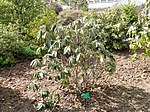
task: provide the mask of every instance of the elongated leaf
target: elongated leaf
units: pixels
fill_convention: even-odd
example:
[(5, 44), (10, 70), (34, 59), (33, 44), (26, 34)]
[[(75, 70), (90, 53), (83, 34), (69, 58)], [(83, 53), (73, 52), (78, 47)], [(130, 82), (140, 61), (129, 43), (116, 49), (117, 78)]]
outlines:
[(80, 52), (76, 57), (76, 62), (78, 62), (80, 58), (81, 54)]
[(45, 109), (45, 104), (43, 103), (38, 103), (38, 105), (34, 108), (38, 111), (39, 111), (43, 109), (44, 107)]
[(71, 50), (70, 46), (66, 46), (64, 49), (64, 54), (69, 54)]

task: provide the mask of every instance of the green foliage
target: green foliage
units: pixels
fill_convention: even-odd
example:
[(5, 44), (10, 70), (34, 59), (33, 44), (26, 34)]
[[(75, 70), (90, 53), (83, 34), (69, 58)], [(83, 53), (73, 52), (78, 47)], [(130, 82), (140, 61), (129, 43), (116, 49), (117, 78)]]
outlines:
[(27, 39), (26, 38), (28, 34), (28, 27), (27, 25), (36, 18), (42, 14), (44, 9), (44, 5), (42, 1), (41, 3), (41, 0), (1, 0), (0, 3), (0, 8), (2, 11), (0, 13), (0, 23), (3, 24), (8, 25), (9, 23), (14, 24), (17, 26), (19, 32), (22, 36), (23, 39)]
[(29, 89), (34, 91), (37, 90), (38, 90), (39, 86), (39, 84), (34, 82), (30, 83), (28, 87)]
[[(71, 89), (71, 87), (78, 97), (81, 97), (81, 93), (86, 89), (90, 90), (94, 84), (98, 81), (103, 71), (107, 71), (111, 76), (115, 69), (115, 60), (113, 54), (106, 50), (103, 44), (100, 39), (97, 38), (99, 30), (100, 29), (98, 24), (96, 23), (99, 22), (94, 19), (82, 18), (84, 19), (80, 19), (76, 20), (72, 23), (66, 26), (61, 25), (59, 22), (53, 26), (52, 25), (51, 31), (47, 31), (45, 26), (41, 28), (44, 28), (39, 30), (40, 36), (38, 34), (38, 40), (43, 40), (44, 42), (42, 47), (46, 49), (47, 49), (47, 51), (43, 58), (41, 62), (42, 66), (41, 70), (36, 72), (36, 76), (40, 76), (41, 77), (36, 77), (41, 79), (45, 77), (43, 69), (47, 68), (52, 70), (54, 73), (54, 71), (59, 72), (57, 76), (51, 76), (51, 79), (56, 81), (60, 81), (61, 85), (61, 88), (66, 88)], [(34, 67), (40, 62), (37, 59), (32, 61), (31, 65)], [(43, 98), (44, 96), (45, 98), (45, 92), (44, 94)], [(51, 34), (53, 35), (49, 35), (49, 33)], [(42, 73), (41, 75), (41, 71), (42, 69)], [(48, 71), (47, 74), (48, 76)]]
[(53, 110), (55, 107), (60, 101), (60, 95), (54, 92), (50, 93), (48, 90), (42, 90), (41, 93), (40, 92), (42, 99), (43, 97), (44, 102), (41, 102), (36, 105), (35, 108), (37, 111), (41, 110), (45, 108), (49, 108), (49, 109)]
[(1, 24), (0, 25), (0, 49), (1, 47), (0, 54), (0, 66), (9, 65), (14, 62), (14, 57), (13, 53), (15, 53), (19, 51), (19, 45), (17, 37), (18, 36), (17, 33), (17, 29), (15, 32), (14, 28), (15, 30), (15, 26), (10, 24), (9, 26), (5, 26)]
[(129, 5), (123, 5), (121, 8), (122, 14), (122, 18), (123, 16), (124, 21), (128, 22), (129, 25), (134, 24), (132, 23), (137, 22), (138, 18), (137, 9), (136, 10), (136, 5), (132, 4), (127, 4)]
[(87, 17), (90, 18), (96, 19), (97, 23), (94, 24), (97, 24), (99, 26), (99, 30), (97, 33), (98, 37), (97, 38), (101, 39), (101, 40), (106, 48), (109, 49), (111, 49), (120, 50), (128, 47), (129, 43), (125, 41), (124, 40), (130, 36), (127, 33), (129, 28), (131, 24), (137, 21), (137, 16), (138, 16), (136, 12), (136, 6), (131, 4), (123, 6), (114, 8), (113, 8), (96, 13), (97, 12), (91, 12), (87, 13), (79, 11), (75, 12), (71, 10), (72, 11), (64, 11), (60, 13), (59, 18), (62, 22), (64, 25), (68, 25), (68, 24), (73, 22), (75, 20), (79, 18), (81, 18), (85, 16), (89, 16)]
[(9, 52), (9, 53), (4, 54), (0, 56), (0, 66), (5, 66), (6, 65), (10, 66), (11, 64), (15, 62), (14, 55), (13, 57), (12, 53)]
[(37, 36), (37, 33), (39, 29), (39, 27), (43, 25), (43, 24), (47, 26), (47, 29), (49, 29), (52, 25), (53, 24), (57, 21), (57, 19), (55, 11), (51, 9), (48, 9), (45, 11), (44, 12), (41, 16), (42, 17), (34, 19), (34, 21), (30, 22), (28, 26), (29, 26), (29, 28), (30, 36), (35, 37)]
[[(139, 17), (139, 21), (134, 25), (130, 27), (129, 32), (130, 32), (132, 37), (133, 37), (133, 39), (130, 43), (130, 47), (133, 52), (135, 53), (139, 50), (140, 50), (144, 51), (140, 54), (142, 55), (146, 55), (150, 57), (150, 11), (149, 13), (150, 7), (149, 8), (150, 4), (150, 1), (147, 1), (145, 5), (145, 8), (144, 8), (140, 18)], [(135, 54), (134, 56), (136, 56)]]
[(33, 45), (28, 45), (24, 43), (24, 42), (20, 40), (22, 39), (18, 39), (21, 37), (18, 32), (19, 32), (17, 28), (16, 29), (16, 25), (10, 24), (7, 26), (0, 24), (0, 49), (1, 47), (0, 54), (0, 66), (9, 65), (10, 65), (15, 62), (15, 60), (19, 55), (20, 57), (24, 55), (25, 56), (34, 56), (36, 51), (36, 49), (37, 47)]
[(12, 20), (13, 13), (12, 15), (12, 9), (10, 9), (14, 6), (13, 5), (11, 2), (4, 0), (0, 0), (0, 10), (1, 8), (0, 15), (0, 23), (6, 24), (14, 22)]
[[(0, 18), (0, 22), (3, 23), (9, 24), (10, 23), (14, 23), (12, 24), (16, 23), (20, 25), (21, 26), (25, 26), (36, 17), (42, 12), (42, 8), (43, 8), (41, 0), (1, 0), (0, 8), (2, 9), (1, 16), (5, 18), (1, 19)], [(10, 16), (9, 18), (7, 17)]]
[(22, 41), (22, 42), (19, 43), (20, 49), (18, 53), (21, 55), (28, 56), (36, 56), (36, 52), (37, 46), (36, 45), (28, 44), (27, 44)]
[(122, 13), (120, 9), (120, 7), (116, 7), (118, 8), (114, 8), (102, 11), (97, 14), (98, 13), (92, 13), (90, 18), (98, 19), (95, 21), (97, 21), (97, 25), (99, 25), (99, 31), (97, 32), (98, 36), (97, 38), (100, 38), (104, 45), (107, 49), (111, 49), (120, 50), (127, 47), (128, 45), (128, 43), (123, 41), (126, 37), (127, 38), (128, 24), (128, 22), (124, 21), (122, 17)]
[(78, 19), (83, 17), (86, 16), (86, 13), (80, 10), (68, 10), (60, 12), (59, 16), (58, 17), (59, 20), (61, 20), (63, 25), (67, 25)]
[(36, 41), (33, 37), (35, 36), (38, 30), (37, 30), (42, 24), (46, 24), (47, 26), (51, 26), (57, 19), (54, 11), (50, 9), (48, 10), (45, 4), (39, 0), (0, 0), (0, 10), (1, 8), (0, 15), (0, 49), (1, 47), (0, 56), (0, 65), (7, 65), (15, 62), (17, 58), (21, 59), (28, 56), (35, 56), (36, 54), (35, 49), (37, 49), (36, 44), (37, 46)]

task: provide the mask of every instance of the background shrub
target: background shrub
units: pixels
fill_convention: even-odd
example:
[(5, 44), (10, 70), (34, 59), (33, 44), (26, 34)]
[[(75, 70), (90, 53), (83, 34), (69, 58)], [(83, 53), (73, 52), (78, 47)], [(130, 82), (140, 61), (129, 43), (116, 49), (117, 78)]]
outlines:
[(68, 10), (64, 11), (60, 12), (60, 13), (58, 17), (59, 20), (61, 20), (63, 25), (69, 25), (67, 24), (71, 23), (77, 19), (81, 18), (87, 15), (86, 14), (86, 13), (80, 10)]
[[(136, 12), (136, 6), (131, 4), (128, 5), (122, 6), (114, 8), (107, 9), (99, 12), (97, 13), (93, 12), (89, 15), (90, 17), (91, 18), (98, 19), (100, 26), (100, 30), (98, 34), (98, 38), (100, 38), (103, 42), (106, 48), (109, 49), (121, 50), (125, 48), (128, 48), (130, 42), (126, 41), (129, 37), (128, 32), (127, 34), (129, 28), (131, 24), (137, 21), (138, 14)], [(127, 13), (130, 12), (129, 14)]]
[(150, 58), (150, 6), (149, 8), (150, 4), (150, 1), (148, 0), (147, 0), (145, 4), (143, 5), (146, 7), (144, 7), (142, 12), (139, 17), (138, 22), (134, 24), (130, 27), (129, 31), (130, 35), (131, 33), (132, 39), (130, 42), (130, 49), (136, 54), (133, 56), (133, 60), (135, 59), (138, 53), (137, 51), (139, 50), (143, 52), (140, 52), (140, 56), (145, 57), (145, 56), (149, 56)]
[(107, 49), (111, 49), (120, 50), (126, 47), (127, 47), (127, 43), (123, 41), (123, 40), (127, 38), (128, 24), (128, 22), (124, 21), (122, 17), (122, 13), (120, 9), (121, 8), (113, 8), (106, 10), (102, 11), (95, 15), (92, 15), (92, 18), (98, 19), (99, 23), (101, 27), (100, 26), (100, 30), (98, 34), (98, 38), (101, 39), (101, 40), (104, 44)]
[(133, 23), (138, 21), (138, 16), (137, 12), (138, 10), (135, 4), (127, 4), (129, 5), (124, 5), (121, 7), (122, 15), (121, 16), (123, 17), (124, 21), (128, 22), (129, 25), (133, 24)]
[(57, 20), (57, 19), (55, 11), (51, 9), (46, 9), (48, 10), (44, 11), (40, 18), (35, 18), (34, 21), (33, 21), (28, 24), (29, 28), (29, 35), (32, 37), (36, 37), (37, 35), (38, 29), (39, 31), (40, 26), (45, 25), (47, 26), (47, 30), (48, 28), (49, 30), (53, 23), (54, 24)]
[(27, 44), (23, 41), (20, 39), (18, 38), (22, 35), (19, 35), (18, 31), (15, 25), (11, 24), (7, 25), (7, 26), (0, 24), (0, 66), (8, 65), (12, 65), (11, 64), (16, 62), (16, 59), (21, 58), (21, 59), (25, 57), (26, 56), (35, 56), (36, 46), (34, 45)]
[(28, 29), (27, 25), (43, 12), (44, 6), (43, 2), (40, 1), (42, 0), (1, 0), (0, 3), (0, 8), (1, 10), (0, 15), (2, 18), (0, 19), (0, 23), (3, 24), (8, 25), (10, 23), (15, 24), (18, 26), (18, 30), (24, 37), (27, 33), (27, 27)]
[(0, 25), (0, 50), (1, 48), (0, 53), (0, 66), (3, 65), (1, 66), (15, 62), (14, 61), (14, 55), (13, 55), (14, 53), (19, 51), (19, 42), (17, 36), (18, 36), (17, 33), (17, 29), (15, 32), (14, 28), (15, 29), (14, 27), (16, 27), (11, 24), (9, 26), (5, 26), (1, 24)]

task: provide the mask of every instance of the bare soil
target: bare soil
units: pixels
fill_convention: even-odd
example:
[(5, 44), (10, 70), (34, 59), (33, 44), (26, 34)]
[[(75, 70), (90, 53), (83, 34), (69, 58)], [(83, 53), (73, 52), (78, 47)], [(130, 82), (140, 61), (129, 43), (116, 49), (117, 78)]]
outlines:
[[(91, 91), (91, 98), (87, 100), (82, 102), (75, 100), (75, 96), (71, 94), (66, 96), (66, 93), (61, 91), (60, 93), (64, 96), (61, 101), (56, 112), (84, 112), (86, 109), (86, 112), (150, 112), (150, 72), (146, 72), (145, 70), (150, 70), (150, 58), (146, 58), (146, 60), (138, 59), (133, 62), (130, 59), (131, 53), (127, 51), (120, 53), (116, 53), (116, 61), (117, 67), (116, 71), (114, 75), (110, 77), (105, 75), (102, 77), (100, 85), (97, 85), (93, 91)], [(34, 69), (29, 66), (31, 60), (24, 60), (12, 67), (0, 68), (0, 112), (35, 112), (34, 105), (42, 99), (39, 96), (39, 91), (32, 91), (28, 89), (28, 85), (32, 82), (37, 80), (33, 76)], [(57, 88), (57, 83), (49, 80), (39, 81), (43, 88), (48, 88), (49, 90), (53, 90)], [(51, 112), (51, 110), (43, 110), (43, 112)]]

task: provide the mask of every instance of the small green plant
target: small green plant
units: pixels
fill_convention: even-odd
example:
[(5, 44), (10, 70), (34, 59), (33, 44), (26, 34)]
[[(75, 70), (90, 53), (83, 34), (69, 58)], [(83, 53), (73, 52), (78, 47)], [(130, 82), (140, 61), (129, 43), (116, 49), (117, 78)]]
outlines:
[(38, 90), (39, 86), (39, 84), (34, 82), (30, 83), (28, 87), (29, 89), (34, 91), (37, 90)]
[(41, 93), (40, 93), (43, 100), (43, 102), (38, 103), (35, 107), (35, 108), (37, 111), (41, 110), (45, 108), (49, 108), (53, 111), (54, 108), (55, 110), (55, 106), (60, 102), (60, 95), (56, 93), (55, 92), (51, 93), (47, 90), (42, 90)]

